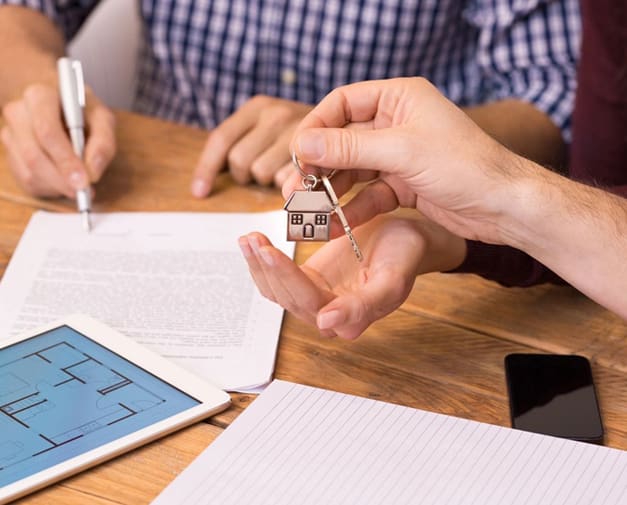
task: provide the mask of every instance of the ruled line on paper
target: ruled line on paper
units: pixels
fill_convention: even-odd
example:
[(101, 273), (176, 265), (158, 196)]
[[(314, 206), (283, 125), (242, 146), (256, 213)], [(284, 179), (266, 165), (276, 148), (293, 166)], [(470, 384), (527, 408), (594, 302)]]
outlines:
[[(231, 469), (237, 464), (242, 464), (241, 459), (249, 446), (263, 437), (264, 432), (269, 433), (275, 422), (276, 424), (284, 410), (292, 408), (297, 408), (299, 404), (290, 402), (290, 395), (291, 391), (287, 390), (276, 400), (278, 405), (284, 400), (279, 408), (269, 411), (265, 417), (259, 419), (258, 423), (255, 427), (255, 431), (250, 430), (229, 449), (225, 456), (217, 461), (207, 469), (212, 482), (217, 483), (211, 486), (210, 491), (214, 496), (229, 485), (228, 475)], [(201, 503), (197, 501), (203, 498), (207, 490), (201, 485), (187, 488), (188, 493), (180, 503)], [(312, 391), (302, 397), (299, 402), (304, 403), (312, 395)], [(219, 461), (219, 465), (214, 464)], [(245, 463), (242, 469), (245, 469)]]
[(432, 504), (444, 505), (495, 504), (529, 505), (543, 503), (558, 505), (624, 504), (627, 487), (627, 452), (529, 433), (276, 380), (235, 421), (219, 438), (154, 501), (155, 505), (174, 504), (198, 505), (207, 503), (284, 505), (291, 504)]

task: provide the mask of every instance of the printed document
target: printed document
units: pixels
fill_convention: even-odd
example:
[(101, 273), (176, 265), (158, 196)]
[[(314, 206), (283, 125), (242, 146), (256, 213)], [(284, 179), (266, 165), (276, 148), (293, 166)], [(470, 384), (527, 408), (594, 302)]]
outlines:
[(294, 244), (286, 241), (284, 210), (265, 213), (114, 213), (93, 215), (93, 230), (88, 234), (81, 228), (78, 215), (36, 212), (26, 229), (0, 284), (0, 336), (9, 336), (73, 313), (83, 313), (98, 319), (224, 389), (241, 391), (261, 386), (271, 381), (283, 312), (280, 307), (262, 297), (256, 288), (237, 244), (237, 237), (251, 231), (259, 231), (267, 235), (279, 249), (293, 258)]
[(281, 381), (275, 381), (154, 501), (153, 505), (241, 504), (306, 505), (314, 504), (371, 505), (377, 504), (498, 505), (548, 504), (555, 505), (624, 505), (627, 501), (627, 452), (594, 445), (525, 432)]

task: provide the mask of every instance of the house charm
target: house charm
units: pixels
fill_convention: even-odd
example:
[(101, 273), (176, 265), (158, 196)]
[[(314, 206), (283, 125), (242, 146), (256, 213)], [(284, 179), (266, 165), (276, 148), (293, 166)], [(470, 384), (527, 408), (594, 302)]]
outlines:
[[(293, 191), (283, 208), (288, 212), (287, 231), (287, 241), (330, 241), (330, 220), (332, 212), (336, 214), (350, 243), (356, 258), (361, 263), (363, 256), (340, 204), (337, 196), (330, 182), (330, 178), (335, 174), (333, 169), (328, 175), (324, 174), (318, 176), (304, 172), (294, 152), (292, 152), (292, 161), (302, 176), (302, 184), (306, 191)], [(325, 191), (313, 191), (321, 181)]]
[(329, 241), (330, 235), (330, 222), (331, 214), (334, 209), (334, 205), (326, 191), (315, 191), (310, 188), (304, 191), (294, 191), (285, 204), (283, 209), (288, 212), (287, 233), (287, 241)]

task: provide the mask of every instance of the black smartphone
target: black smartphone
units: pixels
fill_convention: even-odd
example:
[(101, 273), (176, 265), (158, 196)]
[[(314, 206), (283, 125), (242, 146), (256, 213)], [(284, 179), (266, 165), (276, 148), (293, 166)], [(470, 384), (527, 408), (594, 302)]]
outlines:
[(603, 428), (589, 361), (585, 357), (572, 355), (530, 354), (510, 354), (505, 357), (505, 368), (507, 385), (509, 396), (512, 427), (518, 429), (586, 442), (603, 443)]

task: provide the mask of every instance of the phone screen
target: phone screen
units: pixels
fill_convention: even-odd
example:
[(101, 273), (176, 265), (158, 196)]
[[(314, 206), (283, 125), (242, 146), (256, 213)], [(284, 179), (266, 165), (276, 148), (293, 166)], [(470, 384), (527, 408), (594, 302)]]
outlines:
[(527, 354), (511, 354), (505, 357), (506, 377), (510, 401), (510, 409), (513, 428), (575, 440), (598, 443), (602, 443), (603, 429), (589, 361), (584, 357), (571, 355)]

